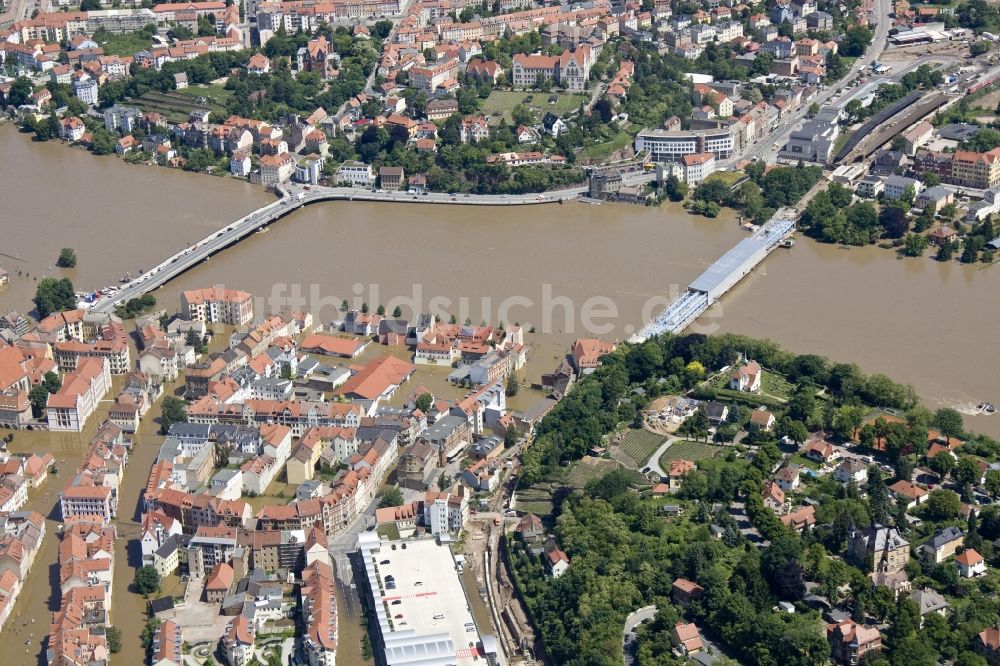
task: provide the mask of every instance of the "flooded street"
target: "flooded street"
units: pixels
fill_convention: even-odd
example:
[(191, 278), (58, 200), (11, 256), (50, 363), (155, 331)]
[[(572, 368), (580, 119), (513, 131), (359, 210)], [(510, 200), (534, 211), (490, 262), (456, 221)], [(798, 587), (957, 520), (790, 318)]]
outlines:
[[(503, 318), (538, 328), (526, 341), (533, 349), (525, 379), (531, 382), (555, 366), (575, 337), (623, 338), (744, 236), (730, 212), (715, 220), (692, 216), (677, 206), (659, 208), (574, 204), (516, 208), (492, 208), (332, 202), (300, 210), (192, 270), (154, 294), (162, 307), (175, 311), (180, 290), (221, 284), (258, 295), (258, 310), (310, 309), (321, 324), (338, 317), (341, 300), (402, 308), (404, 318), (430, 308), (476, 323)], [(995, 377), (1000, 366), (993, 351), (1000, 319), (996, 296), (1000, 267), (943, 265), (928, 259), (896, 260), (891, 252), (872, 247), (846, 250), (801, 239), (793, 250), (779, 250), (695, 326), (699, 332), (737, 332), (771, 339), (796, 352), (817, 352), (914, 385), (927, 405), (960, 407), (983, 400), (1000, 403)], [(8, 125), (2, 127), (4, 213), (0, 217), (0, 266), (10, 272), (12, 284), (0, 293), (0, 310), (30, 311), (37, 276), (66, 275), (82, 290), (114, 283), (123, 273), (147, 267), (274, 198), (259, 188), (231, 180), (128, 165), (112, 157), (98, 158), (55, 142), (37, 145)], [(77, 465), (101, 416), (95, 416), (81, 435), (16, 432), (11, 452), (51, 451), (59, 472), (31, 493), (27, 507), (48, 516), (47, 535), (0, 643), (4, 664), (37, 664), (51, 617), (57, 548), (56, 498)], [(122, 489), (112, 621), (123, 631), (124, 651), (113, 658), (115, 666), (142, 663), (139, 641), (145, 610), (143, 599), (126, 591), (133, 577), (125, 549), (136, 530), (134, 512), (160, 442), (152, 411), (136, 437)], [(417, 379), (449, 398), (445, 368), (422, 369)], [(968, 417), (969, 428), (1000, 437), (1000, 417)], [(52, 267), (62, 246), (76, 249), (79, 268), (63, 271)], [(526, 408), (535, 394), (522, 390), (511, 406)]]

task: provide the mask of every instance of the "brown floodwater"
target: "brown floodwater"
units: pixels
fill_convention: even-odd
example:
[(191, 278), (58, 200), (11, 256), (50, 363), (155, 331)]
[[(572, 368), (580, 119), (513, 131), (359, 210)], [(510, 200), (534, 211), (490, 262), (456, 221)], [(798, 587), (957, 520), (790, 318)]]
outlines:
[[(256, 293), (259, 310), (310, 309), (322, 323), (337, 317), (341, 299), (392, 306), (398, 297), (405, 316), (428, 308), (468, 320), (496, 322), (506, 305), (506, 320), (538, 327), (526, 340), (533, 349), (525, 377), (530, 382), (554, 366), (576, 336), (624, 337), (665, 298), (677, 293), (743, 235), (731, 214), (713, 220), (692, 216), (679, 207), (647, 208), (605, 204), (494, 208), (330, 202), (300, 210), (206, 262), (154, 293), (164, 308), (176, 309), (179, 290), (220, 284)], [(937, 263), (929, 259), (896, 260), (892, 253), (874, 247), (846, 250), (801, 239), (793, 250), (779, 250), (697, 323), (698, 330), (739, 332), (772, 339), (794, 351), (820, 353), (914, 385), (928, 406), (965, 406), (983, 400), (1000, 403), (995, 377), (1000, 368), (992, 349), (1000, 319), (996, 296), (1000, 268)], [(0, 266), (11, 272), (11, 285), (0, 293), (0, 310), (29, 311), (36, 276), (67, 275), (82, 290), (113, 284), (125, 272), (145, 268), (273, 198), (260, 189), (228, 179), (129, 165), (111, 157), (101, 158), (56, 143), (36, 144), (10, 126), (0, 126), (2, 205), (0, 216)], [(0, 636), (4, 664), (36, 664), (50, 619), (57, 523), (50, 520), (49, 531), (11, 620)], [(51, 516), (56, 494), (78, 463), (88, 436), (17, 433), (13, 451), (53, 451), (61, 473), (29, 498), (29, 507)], [(112, 620), (124, 633), (125, 649), (114, 664), (139, 664), (143, 601), (126, 590), (131, 578), (123, 539), (118, 551)], [(134, 535), (130, 521), (158, 444), (153, 421), (146, 419), (126, 475), (121, 500), (122, 534)], [(416, 379), (445, 394), (447, 369), (426, 369)], [(1000, 437), (1000, 417), (969, 417), (970, 428)], [(75, 247), (79, 267), (66, 271), (52, 267), (61, 247)], [(526, 408), (535, 394), (522, 390), (514, 406)]]

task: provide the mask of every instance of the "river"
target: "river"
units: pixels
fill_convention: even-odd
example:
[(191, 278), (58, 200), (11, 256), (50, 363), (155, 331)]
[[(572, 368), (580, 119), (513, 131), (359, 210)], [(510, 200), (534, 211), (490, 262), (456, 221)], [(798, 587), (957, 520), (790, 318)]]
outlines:
[[(730, 213), (713, 220), (692, 216), (677, 206), (658, 208), (575, 204), (503, 208), (331, 202), (304, 208), (195, 268), (155, 293), (163, 308), (176, 309), (179, 290), (220, 284), (256, 293), (259, 309), (310, 308), (321, 323), (337, 317), (342, 298), (393, 308), (393, 298), (410, 297), (400, 304), (405, 316), (431, 307), (463, 319), (496, 321), (505, 305), (508, 320), (538, 327), (526, 340), (533, 350), (526, 373), (529, 381), (555, 366), (575, 336), (624, 337), (667, 296), (676, 294), (744, 234)], [(928, 406), (960, 406), (981, 400), (1000, 403), (995, 375), (1000, 369), (992, 348), (1000, 322), (995, 293), (1000, 268), (937, 263), (928, 259), (899, 260), (875, 247), (846, 250), (802, 240), (791, 250), (779, 250), (695, 325), (704, 332), (729, 331), (770, 338), (794, 351), (820, 353), (914, 385)], [(0, 127), (3, 193), (0, 227), (0, 266), (11, 273), (11, 284), (0, 293), (0, 310), (29, 311), (36, 278), (45, 275), (69, 276), (80, 290), (112, 284), (125, 272), (145, 268), (270, 200), (272, 195), (243, 183), (159, 168), (130, 166), (113, 157), (98, 158), (55, 142), (38, 145), (9, 125)], [(26, 636), (9, 625), (0, 636), (5, 664), (34, 664), (39, 656), (38, 638), (48, 630), (57, 523), (53, 522), (14, 613), (36, 618), (34, 645), (24, 654)], [(29, 507), (51, 516), (56, 493), (79, 462), (87, 437), (18, 433), (13, 451), (50, 450), (56, 453), (61, 473), (30, 498)], [(125, 591), (131, 575), (122, 557), (117, 569), (112, 620), (124, 630), (126, 650), (113, 663), (136, 664), (141, 601)], [(146, 422), (127, 470), (120, 511), (129, 521), (157, 448), (154, 423)], [(968, 427), (1000, 437), (1000, 417), (968, 417)], [(74, 270), (52, 268), (61, 247), (74, 247), (80, 261)]]

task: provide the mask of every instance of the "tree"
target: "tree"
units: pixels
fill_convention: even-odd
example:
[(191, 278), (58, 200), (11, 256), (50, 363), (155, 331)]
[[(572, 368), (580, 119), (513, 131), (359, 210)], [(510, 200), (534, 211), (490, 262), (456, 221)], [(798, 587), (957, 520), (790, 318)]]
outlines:
[(415, 401), (415, 407), (425, 414), (429, 411), (433, 403), (433, 396), (429, 393), (423, 393), (417, 397)]
[(400, 489), (396, 486), (390, 486), (382, 495), (380, 499), (380, 507), (393, 507), (403, 505), (404, 499)]
[(62, 387), (62, 381), (58, 375), (54, 372), (50, 371), (45, 373), (42, 380), (42, 384), (48, 393), (55, 393)]
[(41, 317), (45, 317), (55, 312), (72, 309), (76, 307), (76, 298), (72, 282), (67, 278), (58, 279), (49, 277), (41, 279), (38, 284), (34, 301), (38, 313)]
[(115, 626), (108, 626), (105, 631), (105, 635), (107, 642), (109, 651), (114, 654), (119, 653), (122, 647), (122, 632)]
[(373, 35), (380, 39), (385, 39), (391, 32), (393, 25), (392, 21), (388, 20), (378, 20), (373, 27)]
[(984, 485), (987, 491), (994, 497), (1000, 497), (1000, 470), (988, 470), (985, 475)]
[(532, 114), (529, 108), (523, 104), (518, 104), (511, 110), (511, 116), (512, 122), (515, 126), (526, 125), (531, 125), (533, 120)]
[(519, 390), (519, 385), (517, 377), (515, 373), (511, 372), (507, 379), (506, 384), (505, 391), (507, 396), (510, 397), (516, 396)]
[(909, 222), (905, 211), (901, 208), (897, 206), (885, 206), (881, 211), (879, 215), (879, 224), (883, 229), (883, 236), (890, 238), (902, 238), (909, 230)]
[(954, 458), (947, 452), (941, 452), (927, 460), (929, 468), (937, 474), (943, 479), (954, 469), (956, 462)]
[(982, 55), (988, 52), (990, 48), (990, 43), (987, 41), (978, 41), (972, 44), (971, 44), (969, 48), (971, 57), (977, 57)]
[(7, 95), (7, 99), (9, 104), (16, 107), (28, 103), (34, 91), (30, 79), (23, 77), (18, 77), (14, 82), (10, 90)]
[(934, 414), (932, 425), (940, 431), (943, 436), (950, 437), (954, 437), (959, 438), (963, 436), (963, 420), (961, 414), (953, 409), (944, 407), (938, 409)]
[(664, 189), (666, 194), (671, 201), (678, 202), (683, 200), (687, 194), (688, 190), (687, 184), (679, 179), (675, 175), (671, 174), (664, 182)]
[(883, 474), (881, 468), (876, 465), (871, 465), (868, 470), (868, 477), (866, 488), (868, 495), (868, 503), (872, 519), (877, 523), (882, 524), (886, 523), (892, 510), (892, 504), (888, 489), (885, 484)]
[(866, 27), (857, 25), (847, 29), (842, 47), (839, 52), (848, 57), (858, 57), (862, 55), (872, 40), (873, 34), (872, 30)]
[(134, 577), (134, 582), (137, 593), (146, 596), (159, 590), (161, 580), (159, 574), (154, 566), (150, 565), (145, 565), (136, 570)]
[(929, 245), (929, 241), (925, 236), (913, 233), (906, 235), (902, 252), (905, 256), (914, 257), (919, 257), (923, 255)]
[(975, 457), (966, 455), (960, 458), (953, 471), (952, 476), (957, 483), (962, 485), (967, 484), (974, 484), (978, 483), (980, 477), (979, 466), (979, 462)]
[(402, 311), (400, 307), (401, 306), (396, 306), (393, 311), (392, 313), (392, 317), (395, 318), (400, 318), (402, 315)]
[(950, 520), (958, 517), (961, 510), (961, 501), (957, 493), (947, 489), (935, 489), (929, 495), (927, 502), (927, 512), (934, 520)]
[(844, 405), (837, 410), (834, 422), (834, 432), (843, 439), (852, 439), (856, 437), (864, 419), (867, 410), (861, 407), (848, 405)]
[(442, 472), (437, 480), (437, 484), (439, 488), (442, 492), (447, 490), (452, 484), (452, 479), (450, 475), (446, 473)]
[(56, 263), (58, 267), (68, 268), (72, 268), (76, 266), (77, 262), (77, 257), (74, 250), (71, 248), (63, 248), (61, 251)]
[(31, 388), (28, 395), (32, 408), (34, 418), (40, 418), (46, 406), (49, 393), (45, 386), (40, 384)]
[(161, 434), (167, 434), (173, 424), (187, 421), (186, 402), (173, 396), (164, 397), (161, 409), (160, 426), (160, 430)]
[(377, 307), (376, 314), (380, 316), (384, 316), (385, 314), (385, 309), (384, 305), (381, 304)]
[(935, 255), (935, 259), (938, 261), (945, 262), (952, 260), (958, 244), (949, 240), (945, 240), (941, 242)]

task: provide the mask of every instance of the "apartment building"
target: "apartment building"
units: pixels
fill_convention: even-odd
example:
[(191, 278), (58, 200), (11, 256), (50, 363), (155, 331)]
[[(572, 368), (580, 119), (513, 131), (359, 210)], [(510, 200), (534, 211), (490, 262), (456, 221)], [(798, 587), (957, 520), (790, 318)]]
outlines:
[[(457, 87), (457, 77), (459, 62), (457, 58), (452, 58), (431, 66), (422, 66), (412, 67), (409, 71), (409, 80), (412, 87), (431, 93), (435, 91), (440, 87)], [(449, 84), (454, 81), (454, 85)]]
[(116, 503), (112, 488), (104, 486), (74, 485), (69, 487), (60, 494), (60, 509), (62, 520), (66, 522), (75, 517), (99, 517), (104, 525), (108, 525), (116, 514)]
[(285, 152), (277, 155), (265, 155), (260, 158), (260, 183), (266, 186), (271, 187), (288, 182), (291, 178), (295, 170), (295, 161), (289, 153)]
[(87, 420), (96, 410), (100, 401), (111, 388), (110, 366), (107, 358), (83, 358), (78, 363), (76, 369), (64, 376), (62, 385), (57, 392), (48, 396), (46, 409), (49, 430), (81, 432)]
[(991, 189), (1000, 184), (1000, 148), (984, 153), (979, 153), (968, 151), (957, 151), (953, 154), (951, 181), (956, 184), (982, 189)]
[(253, 320), (253, 296), (248, 292), (224, 288), (217, 286), (209, 288), (185, 291), (180, 295), (181, 315), (183, 319), (238, 326), (246, 325)]

